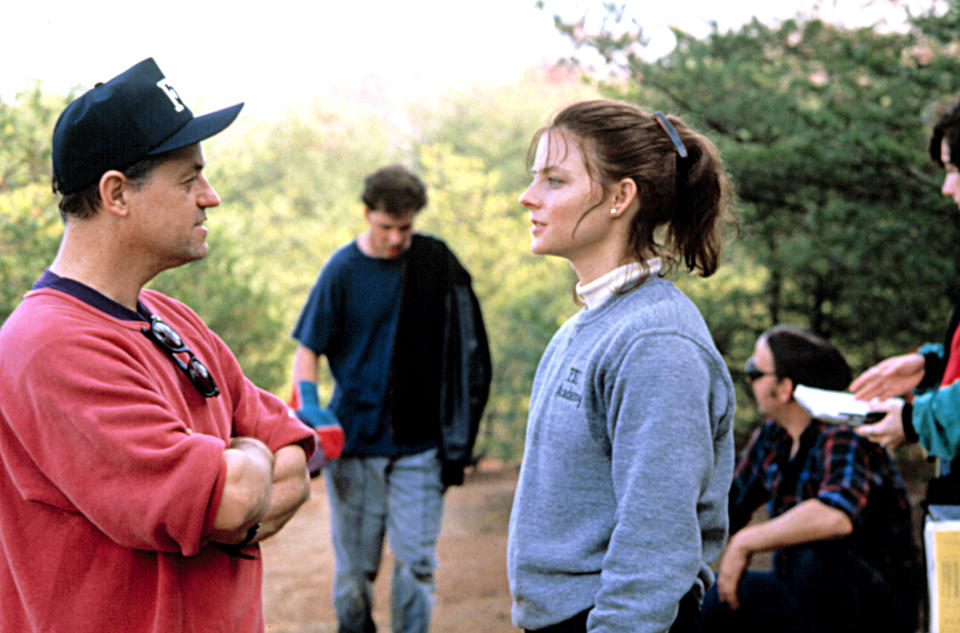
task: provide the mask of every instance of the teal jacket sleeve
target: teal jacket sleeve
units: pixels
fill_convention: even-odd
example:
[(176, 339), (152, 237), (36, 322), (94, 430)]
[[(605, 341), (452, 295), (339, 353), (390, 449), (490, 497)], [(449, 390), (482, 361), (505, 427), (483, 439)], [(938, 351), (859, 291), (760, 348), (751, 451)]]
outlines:
[(944, 386), (916, 395), (913, 402), (911, 420), (904, 420), (904, 424), (912, 424), (921, 445), (931, 456), (949, 460), (955, 456), (960, 445), (960, 380), (948, 386)]

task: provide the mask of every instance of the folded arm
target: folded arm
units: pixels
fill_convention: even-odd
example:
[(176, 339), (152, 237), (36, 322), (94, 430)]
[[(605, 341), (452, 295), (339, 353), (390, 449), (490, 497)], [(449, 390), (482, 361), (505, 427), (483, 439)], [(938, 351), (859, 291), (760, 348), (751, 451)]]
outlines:
[(226, 480), (210, 537), (215, 542), (234, 544), (243, 541), (251, 527), (264, 519), (270, 506), (273, 484), (274, 456), (266, 445), (258, 440), (248, 437), (235, 437), (223, 454), (226, 471)]

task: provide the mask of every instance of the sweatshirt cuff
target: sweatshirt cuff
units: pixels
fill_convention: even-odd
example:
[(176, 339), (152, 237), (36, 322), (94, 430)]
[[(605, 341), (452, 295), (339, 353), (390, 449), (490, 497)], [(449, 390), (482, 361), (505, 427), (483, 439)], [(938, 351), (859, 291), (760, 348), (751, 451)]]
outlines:
[(916, 443), (919, 439), (918, 434), (915, 429), (912, 422), (912, 403), (905, 403), (901, 414), (901, 421), (907, 443)]

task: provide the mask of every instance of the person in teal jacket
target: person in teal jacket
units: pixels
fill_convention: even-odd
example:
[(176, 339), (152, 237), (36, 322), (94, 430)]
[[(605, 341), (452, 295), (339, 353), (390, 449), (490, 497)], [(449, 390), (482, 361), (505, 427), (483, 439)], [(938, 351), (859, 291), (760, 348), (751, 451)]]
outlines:
[[(870, 400), (874, 409), (887, 412), (886, 417), (874, 424), (861, 426), (857, 432), (889, 448), (894, 448), (906, 442), (919, 442), (930, 455), (941, 460), (941, 476), (929, 483), (926, 503), (960, 503), (960, 460), (957, 456), (960, 440), (960, 339), (957, 334), (960, 321), (960, 302), (955, 308), (942, 344), (924, 344), (915, 352), (888, 358), (862, 373), (849, 387), (859, 399)], [(960, 205), (960, 112), (960, 103), (939, 119), (933, 130), (928, 149), (931, 159), (945, 169), (946, 173), (941, 192)], [(912, 393), (912, 401), (905, 402), (885, 400), (892, 397)]]

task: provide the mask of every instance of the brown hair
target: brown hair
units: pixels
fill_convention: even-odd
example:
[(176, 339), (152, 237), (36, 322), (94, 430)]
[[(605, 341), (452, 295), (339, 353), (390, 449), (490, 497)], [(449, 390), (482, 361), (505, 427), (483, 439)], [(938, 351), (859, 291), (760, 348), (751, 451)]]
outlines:
[(426, 187), (420, 178), (410, 170), (400, 165), (391, 165), (379, 169), (366, 177), (364, 181), (364, 188), (361, 198), (365, 206), (372, 211), (383, 211), (393, 216), (401, 215), (411, 212), (419, 212), (427, 203)]
[[(590, 100), (572, 104), (559, 112), (550, 124), (536, 133), (528, 150), (528, 163), (532, 163), (540, 137), (556, 130), (566, 131), (580, 146), (589, 176), (602, 187), (605, 198), (612, 184), (629, 177), (636, 183), (640, 211), (634, 217), (627, 246), (627, 255), (642, 264), (651, 257), (662, 257), (668, 267), (682, 262), (686, 269), (706, 277), (714, 273), (718, 267), (724, 243), (723, 224), (735, 224), (730, 212), (733, 196), (730, 183), (716, 147), (708, 138), (693, 131), (681, 118), (668, 116), (686, 149), (687, 157), (681, 157), (673, 141), (654, 116), (631, 104), (609, 100)], [(584, 217), (597, 207), (593, 206), (584, 212)]]

